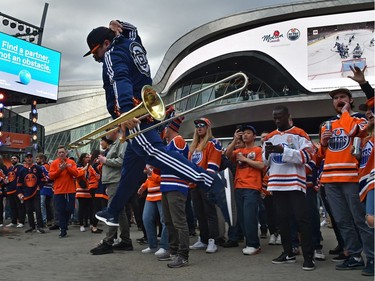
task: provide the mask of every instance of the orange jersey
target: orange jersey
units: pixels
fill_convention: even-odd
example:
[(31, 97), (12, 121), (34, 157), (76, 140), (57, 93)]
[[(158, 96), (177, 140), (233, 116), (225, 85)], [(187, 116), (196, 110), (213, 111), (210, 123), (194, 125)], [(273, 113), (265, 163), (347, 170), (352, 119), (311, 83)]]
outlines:
[(49, 175), (50, 179), (54, 181), (53, 184), (54, 194), (61, 194), (74, 193), (76, 192), (75, 179), (77, 177), (78, 173), (77, 167), (75, 161), (69, 159), (65, 159), (66, 164), (67, 162), (67, 167), (63, 170), (60, 169), (60, 165), (62, 162), (62, 160), (58, 158), (52, 162), (50, 166)]
[(374, 134), (372, 136), (364, 139), (363, 142), (364, 144), (362, 148), (362, 155), (359, 168), (360, 186), (359, 193), (361, 202), (365, 201), (367, 194), (370, 190), (374, 189), (375, 183), (375, 178), (374, 160), (375, 162), (374, 155)]
[[(324, 157), (324, 165), (322, 174), (320, 180), (321, 183), (352, 182), (359, 182), (358, 166), (358, 162), (351, 152), (354, 137), (360, 135), (365, 131), (367, 122), (363, 114), (354, 113), (351, 116), (347, 111), (340, 116), (335, 119), (331, 120), (332, 131), (333, 135), (328, 142), (328, 146), (319, 148), (318, 153), (322, 159)], [(321, 130), (321, 134), (326, 130), (325, 124)]]
[[(79, 167), (78, 170), (78, 175), (76, 179), (76, 198), (90, 198), (92, 197), (90, 193), (91, 189), (96, 189), (98, 186), (100, 176), (96, 172), (92, 166), (88, 166), (88, 170), (84, 170), (83, 167)], [(83, 181), (84, 182), (86, 187), (82, 187), (79, 183)]]
[(154, 202), (163, 200), (162, 199), (162, 194), (160, 190), (160, 185), (161, 177), (153, 171), (152, 173), (142, 185), (141, 188), (143, 190), (147, 189), (147, 195), (146, 200), (149, 201)]
[[(234, 183), (234, 188), (248, 188), (257, 190), (261, 192), (262, 186), (262, 170), (257, 169), (251, 166), (246, 163), (240, 163), (242, 164), (237, 163), (237, 165)], [(243, 148), (233, 151), (231, 159), (235, 161), (237, 153), (242, 153), (246, 157), (252, 160), (262, 162), (262, 149), (257, 146), (255, 147), (247, 148)]]
[(189, 152), (189, 160), (206, 170), (212, 172), (218, 172), (221, 162), (221, 157), (222, 153), (220, 144), (214, 140), (210, 140), (203, 151), (197, 151), (197, 150), (192, 153)]

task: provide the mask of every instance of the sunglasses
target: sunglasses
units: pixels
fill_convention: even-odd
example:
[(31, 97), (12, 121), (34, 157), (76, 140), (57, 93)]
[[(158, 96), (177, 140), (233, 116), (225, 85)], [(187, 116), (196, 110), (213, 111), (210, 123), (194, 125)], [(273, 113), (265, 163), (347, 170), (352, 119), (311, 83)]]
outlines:
[(195, 125), (195, 128), (202, 128), (206, 127), (206, 124), (202, 123), (199, 123)]

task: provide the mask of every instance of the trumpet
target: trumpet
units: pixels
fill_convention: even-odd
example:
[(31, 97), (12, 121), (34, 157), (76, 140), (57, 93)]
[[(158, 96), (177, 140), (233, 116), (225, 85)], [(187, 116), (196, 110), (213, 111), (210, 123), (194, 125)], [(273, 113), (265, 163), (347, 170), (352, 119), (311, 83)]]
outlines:
[[(144, 86), (141, 93), (142, 101), (138, 106), (105, 125), (82, 137), (68, 145), (71, 148), (76, 148), (84, 146), (110, 133), (106, 130), (111, 129), (110, 131), (117, 130), (120, 124), (135, 117), (141, 119), (151, 116), (151, 117), (159, 122), (136, 133), (131, 134), (125, 137), (120, 139), (122, 142), (132, 138), (170, 122), (173, 120), (220, 100), (242, 91), (248, 86), (248, 77), (242, 72), (238, 72), (210, 85), (198, 90), (170, 103), (165, 106), (159, 94), (149, 85)], [(237, 88), (205, 103), (185, 111), (176, 114), (172, 117), (165, 120), (165, 108), (171, 106), (216, 86), (226, 83), (232, 80), (234, 80), (242, 82), (242, 86), (237, 84)]]

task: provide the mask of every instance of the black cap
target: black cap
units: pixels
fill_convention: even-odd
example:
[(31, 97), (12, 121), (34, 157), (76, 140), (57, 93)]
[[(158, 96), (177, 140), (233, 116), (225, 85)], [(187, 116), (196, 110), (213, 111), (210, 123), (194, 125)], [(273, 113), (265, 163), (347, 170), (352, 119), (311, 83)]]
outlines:
[(241, 130), (239, 131), (251, 130), (255, 135), (257, 134), (256, 130), (252, 125), (248, 124), (243, 124), (245, 125), (241, 125), (239, 129)]
[(331, 98), (333, 98), (335, 94), (339, 93), (343, 93), (347, 95), (351, 98), (352, 98), (352, 94), (351, 91), (346, 88), (338, 88), (340, 89), (336, 89), (330, 92), (329, 91), (329, 96), (330, 94)]
[(94, 48), (104, 43), (105, 40), (112, 40), (114, 37), (114, 32), (109, 29), (110, 28), (104, 27), (97, 27), (90, 32), (87, 37), (87, 43), (90, 49), (87, 53), (82, 56), (85, 57), (91, 54)]
[(33, 157), (33, 154), (30, 152), (26, 152), (25, 157), (31, 157), (29, 156)]

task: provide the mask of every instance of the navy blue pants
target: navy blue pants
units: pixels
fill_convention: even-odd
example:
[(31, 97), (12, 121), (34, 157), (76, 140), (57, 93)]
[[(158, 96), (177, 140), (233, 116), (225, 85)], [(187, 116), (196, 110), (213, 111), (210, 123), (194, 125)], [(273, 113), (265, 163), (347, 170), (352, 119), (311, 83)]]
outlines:
[[(154, 129), (139, 135), (128, 142), (124, 158), (121, 174), (121, 179), (116, 193), (108, 208), (109, 212), (116, 217), (140, 186), (139, 179), (142, 178), (144, 168), (146, 163), (158, 168), (167, 174), (173, 174), (184, 180), (195, 183), (202, 188), (209, 189), (213, 181), (213, 176), (202, 168), (191, 162), (178, 152), (172, 151), (167, 151), (165, 146), (160, 137), (159, 133)], [(143, 123), (129, 133), (134, 133), (151, 125)]]

